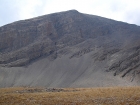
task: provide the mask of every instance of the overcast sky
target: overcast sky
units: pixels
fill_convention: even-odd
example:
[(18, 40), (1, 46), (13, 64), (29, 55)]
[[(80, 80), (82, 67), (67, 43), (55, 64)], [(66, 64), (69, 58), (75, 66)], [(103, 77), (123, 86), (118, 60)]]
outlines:
[(78, 10), (79, 12), (96, 15), (112, 19), (129, 23), (134, 24), (140, 25), (140, 0), (0, 0), (0, 26), (10, 23), (15, 21), (22, 20), (38, 16), (52, 13), (57, 12), (69, 10), (74, 9)]

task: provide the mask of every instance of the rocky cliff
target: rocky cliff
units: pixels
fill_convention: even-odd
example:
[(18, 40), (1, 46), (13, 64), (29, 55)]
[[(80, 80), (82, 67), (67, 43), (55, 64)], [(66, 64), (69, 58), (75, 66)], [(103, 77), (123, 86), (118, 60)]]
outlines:
[(82, 87), (101, 86), (136, 85), (140, 85), (140, 26), (138, 26), (108, 19), (102, 17), (80, 13), (74, 9), (69, 11), (63, 12), (46, 15), (26, 20), (19, 21), (0, 27), (0, 81), (1, 87), (10, 86), (42, 86), (65, 87)]

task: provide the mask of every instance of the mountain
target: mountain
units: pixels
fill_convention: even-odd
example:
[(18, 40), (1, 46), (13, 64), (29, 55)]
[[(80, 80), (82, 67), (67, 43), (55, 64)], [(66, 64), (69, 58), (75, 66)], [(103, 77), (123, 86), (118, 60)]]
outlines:
[(25, 86), (34, 86), (57, 87), (91, 87), (114, 86), (140, 86), (140, 26), (135, 25), (121, 22), (101, 17), (98, 16), (80, 13), (75, 10), (69, 10), (71, 11), (66, 11), (42, 16), (26, 20), (19, 21), (0, 27), (0, 87)]

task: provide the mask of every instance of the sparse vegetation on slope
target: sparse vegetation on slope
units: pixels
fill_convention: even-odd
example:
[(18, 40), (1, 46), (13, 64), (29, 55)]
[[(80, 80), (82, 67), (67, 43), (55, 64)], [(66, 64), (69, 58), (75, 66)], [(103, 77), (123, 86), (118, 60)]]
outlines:
[(63, 88), (59, 89), (49, 88), (24, 88), (20, 87), (22, 88), (4, 88), (0, 89), (0, 105), (100, 105), (140, 105), (140, 87), (123, 87), (97, 88)]

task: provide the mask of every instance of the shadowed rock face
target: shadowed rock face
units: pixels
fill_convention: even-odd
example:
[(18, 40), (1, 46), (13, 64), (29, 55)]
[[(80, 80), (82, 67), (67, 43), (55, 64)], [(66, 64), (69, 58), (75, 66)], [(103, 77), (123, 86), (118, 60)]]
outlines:
[(140, 85), (140, 27), (138, 26), (116, 21), (104, 18), (97, 16), (79, 13), (78, 11), (74, 10), (64, 12), (56, 13), (42, 16), (31, 19), (19, 21), (0, 27), (0, 87), (15, 86), (32, 86), (65, 87), (81, 87), (104, 86), (132, 85)]

